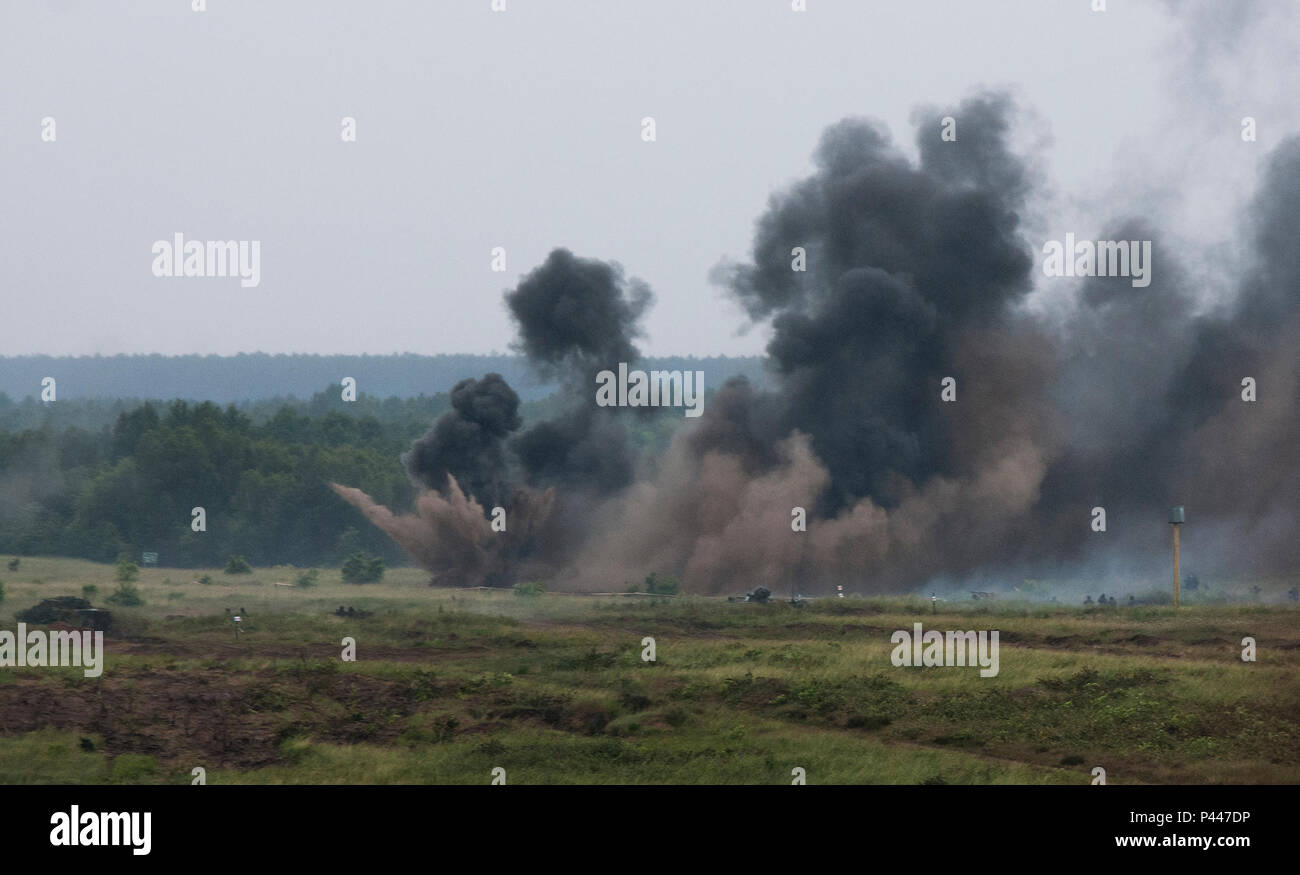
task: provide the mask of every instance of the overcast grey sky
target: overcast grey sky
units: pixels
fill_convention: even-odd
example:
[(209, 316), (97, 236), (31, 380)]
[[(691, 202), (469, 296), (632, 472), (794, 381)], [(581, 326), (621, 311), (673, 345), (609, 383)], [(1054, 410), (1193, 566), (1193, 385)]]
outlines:
[[(821, 129), (850, 114), (879, 118), (912, 153), (911, 111), (918, 103), (952, 107), (979, 87), (1008, 87), (1027, 113), (1020, 139), (1041, 161), (1045, 184), (1029, 226), (1045, 235), (1092, 232), (1110, 214), (1159, 209), (1162, 221), (1217, 252), (1268, 148), (1297, 130), (1294, 3), (1109, 2), (1101, 14), (1086, 0), (808, 1), (808, 12), (791, 12), (789, 0), (508, 0), (506, 12), (490, 12), (490, 0), (208, 0), (206, 12), (191, 12), (189, 0), (0, 0), (0, 354), (315, 352), (504, 352), (513, 334), (500, 295), (556, 246), (619, 263), (656, 292), (642, 349), (652, 354), (760, 353), (767, 337), (761, 325), (744, 334), (742, 312), (708, 281), (709, 269), (724, 257), (746, 258), (752, 229), (770, 194), (804, 174)], [(188, 239), (261, 241), (261, 284), (243, 289), (237, 279), (154, 278), (151, 245), (178, 232)], [(1259, 144), (1240, 143), (1241, 116), (1259, 118)], [(508, 272), (490, 271), (492, 247), (506, 247)], [(342, 117), (356, 118), (357, 141), (340, 140)], [(641, 141), (644, 116), (656, 119), (657, 142)], [(40, 138), (45, 117), (55, 118), (57, 140)]]

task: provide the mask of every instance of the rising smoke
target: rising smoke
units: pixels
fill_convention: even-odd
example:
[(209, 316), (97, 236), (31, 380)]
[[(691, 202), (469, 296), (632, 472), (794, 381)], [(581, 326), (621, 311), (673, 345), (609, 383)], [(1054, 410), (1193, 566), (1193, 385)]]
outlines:
[[(1154, 240), (1153, 282), (1143, 289), (1117, 277), (1082, 280), (1070, 308), (1049, 316), (1025, 306), (1034, 286), (1037, 246), (1021, 225), (1035, 186), (1029, 163), (1008, 145), (1016, 111), (1006, 96), (985, 93), (958, 106), (959, 143), (939, 139), (941, 112), (918, 112), (917, 160), (909, 160), (875, 123), (851, 119), (828, 128), (816, 149), (814, 173), (774, 197), (758, 223), (751, 260), (720, 265), (714, 276), (755, 320), (770, 320), (774, 389), (759, 391), (741, 379), (718, 388), (700, 420), (683, 425), (662, 458), (637, 461), (629, 450), (626, 427), (637, 413), (594, 405), (594, 374), (638, 357), (633, 341), (652, 296), (615, 266), (557, 250), (505, 297), (523, 352), (540, 372), (560, 377), (571, 406), (557, 417), (519, 432), (518, 398), (496, 374), (453, 389), (453, 407), (403, 459), (414, 482), (426, 488), (414, 516), (396, 516), (353, 489), (335, 488), (442, 580), (507, 584), (526, 574), (546, 575), (557, 588), (616, 589), (653, 571), (677, 574), (688, 591), (714, 593), (756, 586), (817, 592), (841, 582), (860, 592), (909, 588), (933, 579), (1062, 571), (1095, 562), (1139, 574), (1166, 556), (1166, 507), (1183, 503), (1200, 526), (1198, 567), (1218, 573), (1294, 570), (1300, 551), (1295, 532), (1300, 482), (1300, 253), (1291, 240), (1300, 213), (1300, 139), (1287, 140), (1272, 155), (1245, 238), (1252, 258), (1235, 296), (1206, 313), (1194, 310), (1194, 282), (1150, 222), (1117, 219), (1098, 238)], [(486, 514), (498, 503), (508, 510), (507, 533), (492, 532)], [(1092, 507), (1106, 507), (1108, 531), (1090, 529)], [(807, 509), (807, 532), (791, 531), (793, 507)], [(957, 401), (939, 400), (944, 377), (956, 378)], [(1258, 401), (1241, 400), (1244, 377), (1257, 380)], [(793, 247), (806, 250), (806, 271), (791, 270)]]
[(571, 407), (556, 419), (542, 422), (520, 435), (512, 444), (528, 483), (533, 486), (554, 485), (604, 495), (627, 486), (632, 481), (634, 461), (628, 446), (625, 422), (613, 410), (592, 405), (596, 373), (619, 362), (634, 363), (640, 355), (632, 340), (642, 333), (638, 321), (653, 300), (649, 287), (639, 280), (625, 280), (620, 266), (576, 257), (566, 249), (557, 249), (504, 298), (520, 335), (517, 347), (542, 374), (560, 378)]

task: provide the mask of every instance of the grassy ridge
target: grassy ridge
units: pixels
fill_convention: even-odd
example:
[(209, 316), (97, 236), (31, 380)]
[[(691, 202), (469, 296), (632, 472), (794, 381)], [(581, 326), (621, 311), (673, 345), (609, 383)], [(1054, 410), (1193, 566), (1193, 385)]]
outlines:
[[(0, 668), (0, 782), (188, 783), (192, 767), (202, 766), (210, 783), (486, 783), (500, 766), (511, 783), (789, 783), (794, 767), (806, 769), (808, 783), (1089, 783), (1093, 766), (1105, 767), (1109, 783), (1300, 782), (1300, 611), (1289, 605), (1088, 608), (1010, 602), (946, 603), (934, 614), (927, 600), (899, 597), (816, 601), (804, 608), (686, 597), (672, 600), (430, 589), (418, 569), (393, 569), (379, 585), (349, 586), (327, 569), (313, 589), (274, 586), (297, 577), (282, 567), (243, 576), (147, 568), (138, 583), (145, 605), (116, 609), (102, 678), (85, 679), (78, 669)], [(920, 621), (926, 629), (999, 630), (1000, 673), (983, 679), (974, 668), (894, 668), (890, 634)], [(84, 584), (98, 585), (97, 605), (113, 590), (112, 567), (74, 560), (23, 559), (20, 570), (6, 573), (0, 629), (14, 629), (13, 612), (52, 595), (79, 595)], [(1257, 640), (1258, 662), (1241, 662), (1241, 639)], [(373, 613), (364, 619), (333, 616), (340, 603)], [(355, 638), (357, 662), (340, 660), (343, 637)], [(640, 660), (645, 636), (655, 637), (657, 662)], [(223, 609), (248, 612), (239, 637)]]

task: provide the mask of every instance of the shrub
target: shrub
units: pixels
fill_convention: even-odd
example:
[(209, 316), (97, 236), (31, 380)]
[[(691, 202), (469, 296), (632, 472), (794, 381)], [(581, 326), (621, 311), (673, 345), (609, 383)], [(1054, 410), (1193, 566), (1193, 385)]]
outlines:
[(357, 552), (349, 556), (344, 562), (341, 569), (343, 580), (348, 583), (362, 584), (381, 581), (385, 570), (385, 565), (381, 557), (369, 555), (363, 552)]
[(232, 555), (228, 559), (224, 571), (225, 574), (229, 575), (248, 574), (252, 572), (252, 568), (242, 556)]
[(665, 712), (663, 716), (664, 720), (671, 726), (675, 728), (683, 726), (689, 719), (689, 715), (687, 711), (680, 707), (674, 707)]
[(107, 599), (108, 602), (120, 606), (137, 606), (145, 603), (139, 592), (138, 588), (132, 583), (127, 581), (123, 581), (114, 592)]
[(87, 584), (82, 587), (82, 597), (88, 601), (90, 601), (99, 594), (97, 585), (91, 584)]
[(645, 591), (652, 594), (671, 595), (676, 595), (678, 592), (679, 584), (675, 577), (665, 575), (661, 577), (656, 573), (651, 573), (645, 580)]
[(3, 602), (4, 598), (4, 588), (3, 583), (4, 582), (0, 581), (0, 602)]
[(513, 590), (516, 596), (525, 597), (533, 597), (541, 595), (546, 591), (544, 586), (540, 583), (534, 582), (522, 582), (514, 585)]
[(208, 585), (212, 583), (211, 577), (207, 575), (204, 575), (199, 578), (198, 582), (201, 584)]
[(115, 574), (117, 581), (125, 583), (126, 582), (134, 581), (139, 576), (139, 569), (138, 565), (125, 556), (121, 556), (116, 565)]
[(299, 574), (296, 579), (296, 586), (302, 588), (316, 587), (320, 573), (318, 569), (309, 569)]
[(20, 558), (14, 556), (8, 563), (8, 569), (11, 571), (15, 571), (19, 569), (20, 565)]

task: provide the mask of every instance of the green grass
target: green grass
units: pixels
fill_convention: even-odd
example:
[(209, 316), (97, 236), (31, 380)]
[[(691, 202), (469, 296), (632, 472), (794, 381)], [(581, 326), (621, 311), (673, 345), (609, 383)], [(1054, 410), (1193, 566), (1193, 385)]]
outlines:
[[(191, 768), (203, 766), (209, 783), (489, 783), (493, 767), (505, 768), (509, 783), (790, 783), (792, 768), (806, 769), (808, 783), (1089, 783), (1093, 766), (1104, 766), (1110, 783), (1300, 783), (1300, 611), (1290, 604), (1195, 603), (1181, 607), (1092, 608), (1028, 602), (944, 602), (935, 614), (927, 598), (891, 597), (754, 605), (700, 597), (652, 598), (430, 588), (418, 569), (390, 569), (379, 584), (345, 585), (336, 570), (322, 570), (315, 587), (294, 587), (301, 569), (260, 567), (247, 575), (145, 568), (137, 583), (144, 604), (115, 608), (102, 678), (89, 680), (74, 669), (0, 668), (0, 781), (8, 783), (189, 783)], [(890, 634), (920, 621), (928, 629), (997, 629), (1001, 635), (1000, 673), (983, 679), (974, 668), (894, 668)], [(113, 566), (63, 559), (24, 558), (20, 571), (6, 575), (0, 628), (14, 629), (13, 613), (47, 597), (114, 591)], [(1258, 642), (1258, 662), (1242, 663), (1240, 641), (1248, 635)], [(657, 662), (640, 660), (644, 636), (656, 638)], [(333, 616), (340, 604), (373, 613), (364, 619)], [(345, 636), (356, 640), (356, 663), (339, 659)], [(224, 609), (247, 614), (238, 637)]]

